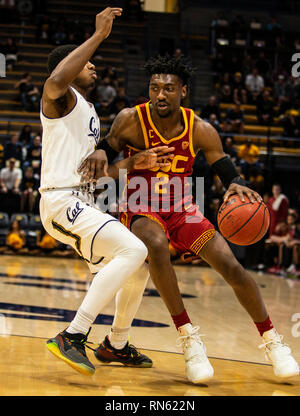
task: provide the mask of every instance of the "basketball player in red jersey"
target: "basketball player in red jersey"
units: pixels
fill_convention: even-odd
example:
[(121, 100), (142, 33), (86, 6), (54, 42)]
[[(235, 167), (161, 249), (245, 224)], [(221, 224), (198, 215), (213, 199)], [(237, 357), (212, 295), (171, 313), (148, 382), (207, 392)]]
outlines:
[[(109, 159), (113, 159), (120, 151), (124, 150), (124, 157), (131, 156), (139, 151), (167, 144), (175, 148), (173, 159), (167, 167), (140, 171), (130, 171), (128, 177), (128, 203), (133, 193), (129, 182), (134, 178), (143, 177), (147, 182), (147, 192), (140, 196), (140, 208), (132, 210), (129, 202), (127, 211), (121, 213), (121, 221), (147, 246), (150, 275), (169, 311), (177, 328), (185, 357), (187, 378), (194, 383), (201, 383), (213, 377), (213, 369), (206, 355), (206, 351), (200, 336), (198, 326), (193, 327), (186, 311), (181, 297), (175, 272), (170, 260), (169, 242), (179, 251), (192, 253), (201, 257), (228, 282), (241, 304), (250, 315), (263, 339), (266, 355), (273, 365), (274, 373), (281, 377), (291, 377), (299, 374), (299, 366), (291, 354), (290, 348), (284, 343), (272, 324), (255, 281), (236, 259), (225, 240), (214, 228), (189, 198), (183, 198), (184, 192), (173, 191), (169, 185), (175, 177), (180, 179), (182, 191), (185, 185), (184, 178), (191, 175), (195, 155), (201, 149), (210, 165), (219, 176), (227, 190), (224, 197), (225, 202), (231, 194), (237, 193), (243, 201), (245, 193), (252, 202), (256, 200), (261, 201), (260, 195), (248, 188), (240, 177), (231, 161), (224, 153), (219, 135), (213, 127), (194, 114), (193, 110), (181, 107), (181, 100), (186, 97), (188, 83), (192, 70), (183, 58), (159, 57), (150, 60), (145, 67), (150, 76), (149, 91), (150, 102), (121, 111), (116, 118), (107, 137), (100, 144), (99, 148), (104, 149)], [(95, 151), (82, 165), (81, 170), (92, 178), (94, 174), (95, 165), (102, 162)]]

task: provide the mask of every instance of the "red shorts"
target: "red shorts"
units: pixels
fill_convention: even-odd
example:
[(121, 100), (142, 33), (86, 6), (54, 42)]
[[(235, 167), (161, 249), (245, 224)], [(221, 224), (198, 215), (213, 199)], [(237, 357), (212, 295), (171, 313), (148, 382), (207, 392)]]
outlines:
[(215, 228), (202, 214), (196, 205), (193, 204), (188, 210), (180, 212), (153, 212), (150, 207), (146, 207), (146, 206), (137, 212), (126, 211), (120, 213), (120, 220), (127, 228), (131, 229), (131, 221), (134, 216), (144, 216), (149, 218), (158, 223), (163, 229), (172, 246), (180, 253), (190, 252), (198, 255), (203, 247), (215, 234)]

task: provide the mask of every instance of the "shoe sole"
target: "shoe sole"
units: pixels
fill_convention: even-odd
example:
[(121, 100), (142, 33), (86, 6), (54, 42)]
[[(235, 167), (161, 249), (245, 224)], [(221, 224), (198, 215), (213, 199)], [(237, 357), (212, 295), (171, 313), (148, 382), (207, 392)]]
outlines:
[(193, 381), (195, 380), (193, 380), (187, 379), (194, 384), (202, 384), (212, 379), (213, 377), (213, 375), (209, 376), (208, 376), (204, 378)]
[(65, 362), (78, 372), (84, 375), (91, 376), (94, 374), (95, 370), (91, 368), (90, 368), (84, 364), (75, 363), (71, 360), (64, 356), (61, 352), (58, 346), (55, 341), (51, 341), (46, 343), (46, 345), (49, 351), (57, 357)]
[(299, 374), (299, 370), (298, 372), (295, 372), (284, 375), (279, 375), (275, 374), (278, 378), (283, 379), (292, 378), (290, 377), (295, 377), (299, 376), (300, 372)]
[(151, 368), (153, 365), (153, 363), (144, 363), (137, 365), (124, 363), (121, 361), (116, 360), (110, 361), (100, 359), (96, 354), (95, 352), (94, 354), (97, 360), (103, 363), (108, 364), (112, 362), (120, 363), (127, 367), (144, 368)]

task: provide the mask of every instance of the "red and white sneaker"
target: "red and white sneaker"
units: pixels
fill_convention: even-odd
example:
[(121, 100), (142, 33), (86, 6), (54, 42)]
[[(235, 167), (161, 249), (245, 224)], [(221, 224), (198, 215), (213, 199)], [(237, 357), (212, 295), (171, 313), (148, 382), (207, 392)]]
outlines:
[(282, 378), (286, 378), (295, 376), (299, 375), (299, 365), (291, 354), (291, 350), (288, 345), (282, 342), (283, 336), (278, 334), (274, 328), (270, 330), (263, 333), (263, 338), (265, 342), (258, 347), (261, 348), (265, 348), (265, 356), (267, 360), (271, 362), (273, 366), (273, 370), (275, 375)]

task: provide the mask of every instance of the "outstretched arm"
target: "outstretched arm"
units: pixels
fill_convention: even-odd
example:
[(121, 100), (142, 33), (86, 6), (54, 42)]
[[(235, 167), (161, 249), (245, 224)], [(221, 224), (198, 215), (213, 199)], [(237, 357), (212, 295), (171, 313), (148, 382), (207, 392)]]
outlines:
[(220, 137), (215, 129), (208, 123), (195, 116), (194, 133), (194, 148), (196, 152), (200, 149), (202, 149), (207, 161), (218, 176), (227, 190), (224, 196), (224, 203), (228, 200), (229, 196), (233, 194), (238, 194), (243, 203), (244, 201), (244, 194), (246, 194), (251, 202), (257, 201), (261, 203), (262, 199), (260, 195), (246, 186), (246, 182), (240, 177), (233, 163), (229, 157), (225, 155)]
[(110, 33), (113, 21), (116, 16), (120, 16), (123, 10), (119, 8), (112, 8), (108, 7), (96, 16), (96, 26), (94, 34), (86, 41), (72, 52), (59, 63), (45, 83), (43, 96), (48, 100), (55, 100), (66, 94), (69, 86), (83, 69), (102, 41), (106, 39)]

